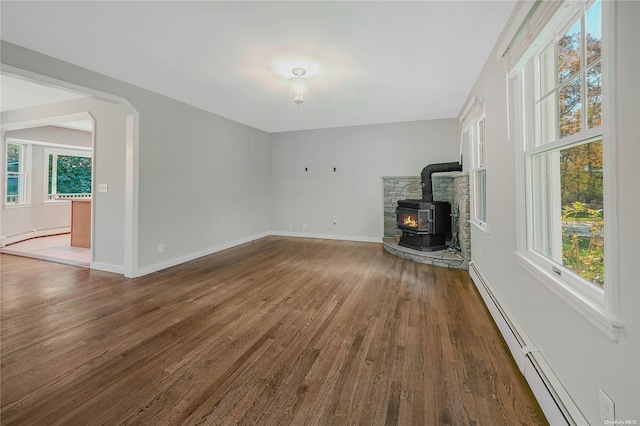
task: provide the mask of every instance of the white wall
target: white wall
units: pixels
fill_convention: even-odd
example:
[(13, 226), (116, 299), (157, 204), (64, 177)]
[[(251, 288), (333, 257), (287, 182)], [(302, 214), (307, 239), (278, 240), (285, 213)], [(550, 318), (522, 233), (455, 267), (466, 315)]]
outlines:
[[(449, 119), (290, 132), (273, 134), (272, 175), (271, 229), (277, 232), (302, 234), (307, 233), (347, 237), (357, 239), (381, 241), (383, 233), (383, 176), (418, 176), (424, 167), (432, 163), (457, 161), (459, 156), (459, 133), (457, 120)], [(335, 226), (332, 222), (333, 215), (339, 220)], [(293, 230), (289, 230), (288, 224), (293, 224)], [(303, 223), (307, 228), (306, 232), (302, 230)]]
[[(167, 262), (194, 253), (205, 253), (220, 246), (267, 233), (269, 229), (269, 166), (270, 136), (266, 133), (198, 109), (158, 96), (141, 98), (134, 104), (141, 114), (140, 127), (140, 187), (139, 254), (141, 267)], [(164, 254), (157, 253), (158, 244), (164, 244)]]
[(469, 97), (481, 95), (486, 99), (486, 124), (487, 200), (489, 236), (472, 227), (472, 258), (490, 280), (503, 300), (527, 333), (587, 419), (592, 424), (601, 424), (598, 405), (598, 388), (603, 388), (614, 401), (617, 420), (640, 420), (640, 287), (637, 276), (637, 268), (640, 263), (640, 226), (638, 220), (640, 192), (640, 175), (638, 171), (640, 123), (640, 77), (640, 49), (636, 46), (639, 39), (640, 2), (618, 2), (616, 27), (618, 60), (616, 80), (617, 88), (617, 171), (618, 211), (606, 213), (607, 220), (618, 220), (618, 234), (613, 238), (618, 244), (617, 270), (621, 319), (624, 325), (617, 342), (613, 341), (516, 263), (514, 253), (516, 249), (516, 197), (515, 152), (513, 143), (507, 142), (506, 97), (504, 63), (491, 54)]
[[(149, 272), (231, 244), (265, 234), (269, 231), (269, 169), (270, 136), (266, 133), (143, 89), (6, 42), (2, 41), (2, 63), (14, 67), (126, 99), (139, 114), (139, 139), (137, 163), (138, 186), (129, 189), (139, 194), (137, 223), (133, 225), (138, 234), (137, 270)], [(109, 183), (109, 193), (96, 195), (96, 225), (113, 222), (113, 226), (96, 230), (99, 246), (95, 247), (96, 258), (117, 265), (123, 265), (125, 182), (125, 120), (116, 126), (104, 126), (96, 116), (96, 183)], [(102, 144), (102, 135), (109, 133), (119, 141), (117, 145)], [(158, 253), (158, 244), (164, 244), (164, 253)]]
[[(12, 208), (4, 209), (2, 213), (0, 225), (0, 235), (5, 236), (35, 229), (44, 229), (70, 226), (71, 214), (69, 201), (45, 204), (45, 185), (44, 181), (47, 167), (44, 151), (46, 147), (39, 145), (31, 145), (31, 205), (27, 207)], [(34, 141), (88, 147), (92, 146), (92, 134), (87, 132), (51, 126), (42, 126), (40, 127), (8, 131), (4, 135), (5, 139), (12, 138)]]

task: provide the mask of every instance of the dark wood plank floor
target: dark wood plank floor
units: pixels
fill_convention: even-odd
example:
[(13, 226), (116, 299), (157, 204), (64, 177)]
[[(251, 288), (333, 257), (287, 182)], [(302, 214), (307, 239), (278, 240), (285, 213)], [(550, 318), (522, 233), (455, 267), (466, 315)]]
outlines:
[(117, 275), (2, 254), (1, 407), (2, 425), (113, 424), (163, 424), (328, 425), (332, 424), (403, 425), (530, 425), (547, 424), (466, 272), (413, 263), (385, 253), (380, 244), (270, 237), (131, 281)]

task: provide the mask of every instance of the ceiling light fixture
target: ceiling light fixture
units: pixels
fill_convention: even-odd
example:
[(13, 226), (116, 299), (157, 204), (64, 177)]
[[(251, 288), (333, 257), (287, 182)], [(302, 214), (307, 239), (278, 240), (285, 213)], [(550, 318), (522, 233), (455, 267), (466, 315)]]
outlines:
[(289, 81), (290, 89), (290, 93), (293, 97), (293, 101), (296, 105), (300, 106), (305, 100), (308, 95), (308, 78), (302, 77), (306, 74), (306, 70), (302, 68), (295, 68), (291, 71), (296, 77), (291, 78), (287, 81)]

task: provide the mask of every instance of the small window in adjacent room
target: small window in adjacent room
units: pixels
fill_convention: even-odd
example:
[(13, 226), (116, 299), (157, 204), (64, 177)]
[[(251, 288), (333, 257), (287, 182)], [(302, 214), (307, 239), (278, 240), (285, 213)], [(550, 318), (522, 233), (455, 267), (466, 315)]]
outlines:
[(27, 145), (11, 142), (6, 142), (6, 185), (5, 204), (9, 205), (14, 204), (23, 204), (27, 203), (27, 181), (28, 177), (27, 162)]
[(50, 200), (86, 198), (91, 197), (92, 185), (92, 160), (90, 152), (69, 150), (47, 149), (45, 153), (47, 183), (46, 186), (46, 200)]

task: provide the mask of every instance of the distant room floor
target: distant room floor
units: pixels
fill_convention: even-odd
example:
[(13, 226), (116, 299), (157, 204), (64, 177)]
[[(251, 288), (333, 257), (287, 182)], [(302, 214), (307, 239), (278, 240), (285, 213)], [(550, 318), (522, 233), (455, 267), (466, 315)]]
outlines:
[(8, 245), (0, 250), (1, 253), (11, 254), (43, 260), (88, 268), (90, 265), (90, 249), (71, 246), (71, 234), (67, 233), (53, 236), (35, 238), (21, 242)]

